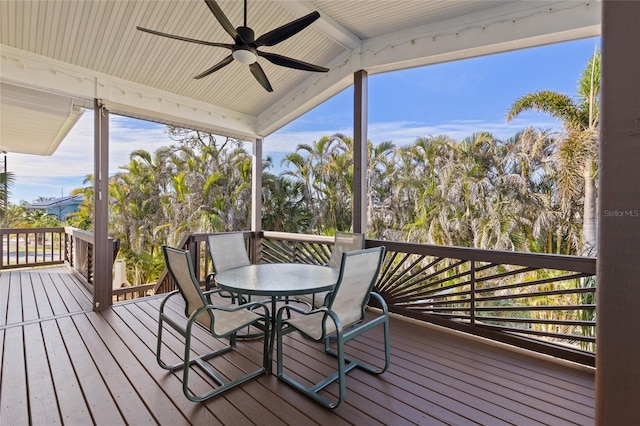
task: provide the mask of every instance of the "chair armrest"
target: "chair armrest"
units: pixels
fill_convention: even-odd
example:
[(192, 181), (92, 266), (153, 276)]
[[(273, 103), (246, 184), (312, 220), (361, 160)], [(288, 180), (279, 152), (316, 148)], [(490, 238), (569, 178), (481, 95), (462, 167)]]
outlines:
[(370, 298), (373, 296), (380, 305), (383, 312), (383, 314), (387, 315), (388, 313), (388, 307), (385, 300), (384, 299), (381, 295), (375, 292), (371, 292), (370, 294)]
[(215, 287), (216, 286), (215, 283), (214, 279), (215, 273), (210, 273), (212, 274), (208, 274), (205, 279), (205, 288), (207, 291)]
[(205, 296), (222, 292), (223, 290), (219, 288), (212, 288), (214, 289), (207, 290), (202, 293)]
[[(277, 324), (287, 323), (287, 326), (297, 329), (294, 325), (288, 324), (287, 320), (283, 320), (283, 313), (286, 309), (287, 311), (292, 310), (301, 314), (304, 316), (310, 315), (318, 313), (323, 313), (332, 320), (335, 326), (336, 331), (331, 333), (332, 334), (336, 332), (338, 333), (342, 333), (343, 326), (341, 321), (337, 314), (325, 306), (309, 311), (304, 310), (295, 306), (289, 305), (283, 305), (278, 311), (276, 320)], [(323, 339), (327, 337), (326, 331), (323, 331), (323, 336), (319, 340)], [(314, 340), (317, 338), (313, 338)]]
[(268, 309), (265, 302), (255, 301), (257, 302), (253, 302), (237, 305), (231, 305), (223, 306), (210, 304), (205, 306), (205, 308), (210, 309), (215, 309), (228, 312), (233, 312), (243, 310), (252, 309), (258, 307), (262, 307), (268, 315)]
[(301, 308), (294, 305), (288, 304), (286, 304), (278, 309), (278, 316), (281, 317), (281, 312), (285, 311), (286, 310), (291, 310), (299, 313), (304, 315), (308, 315), (322, 311), (328, 312), (328, 308), (324, 307), (324, 306), (316, 309), (310, 310), (305, 310)]
[[(206, 276), (208, 277), (204, 279), (204, 285), (205, 293), (215, 290), (219, 292), (221, 291), (216, 284), (213, 277), (217, 274), (213, 273)], [(228, 291), (224, 294), (220, 296), (230, 298), (232, 303), (236, 303), (236, 295)], [(211, 292), (207, 294), (212, 294)]]
[(164, 307), (166, 303), (169, 299), (177, 294), (180, 294), (180, 291), (176, 289), (167, 294), (163, 299), (159, 308), (159, 312), (162, 314), (164, 311)]

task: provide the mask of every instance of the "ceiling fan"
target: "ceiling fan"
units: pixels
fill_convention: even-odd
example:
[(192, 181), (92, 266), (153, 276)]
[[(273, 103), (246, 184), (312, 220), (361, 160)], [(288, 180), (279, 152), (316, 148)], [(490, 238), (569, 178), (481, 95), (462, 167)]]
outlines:
[(247, 64), (256, 80), (269, 92), (274, 91), (265, 73), (257, 61), (257, 57), (262, 57), (277, 65), (306, 71), (321, 72), (329, 72), (328, 68), (323, 67), (273, 53), (259, 51), (258, 48), (264, 46), (273, 46), (291, 37), (304, 29), (320, 17), (320, 14), (316, 11), (288, 23), (266, 33), (256, 39), (253, 30), (247, 26), (247, 0), (244, 1), (244, 25), (234, 28), (217, 3), (213, 0), (205, 0), (206, 4), (221, 25), (234, 40), (234, 44), (220, 43), (194, 39), (165, 33), (136, 26), (138, 30), (152, 34), (179, 40), (211, 46), (225, 48), (231, 50), (231, 54), (215, 65), (194, 77), (194, 79), (201, 79), (219, 70), (235, 60), (243, 64)]

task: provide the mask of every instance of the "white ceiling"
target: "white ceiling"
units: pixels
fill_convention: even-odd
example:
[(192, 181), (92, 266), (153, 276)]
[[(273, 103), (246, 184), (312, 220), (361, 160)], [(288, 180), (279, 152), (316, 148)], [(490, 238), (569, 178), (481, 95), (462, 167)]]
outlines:
[[(322, 17), (295, 36), (277, 45), (260, 49), (330, 68), (328, 73), (314, 73), (279, 67), (260, 57), (259, 61), (275, 91), (268, 93), (254, 79), (247, 66), (234, 62), (200, 81), (192, 78), (230, 54), (226, 49), (164, 38), (135, 30), (138, 26), (190, 38), (225, 43), (233, 42), (202, 0), (144, 1), (83, 0), (27, 0), (19, 1), (1, 0), (0, 5), (0, 115), (1, 121), (0, 150), (50, 155), (77, 119), (77, 107), (92, 107), (94, 98), (99, 98), (115, 113), (194, 128), (251, 140), (266, 136), (352, 84), (354, 72), (363, 69), (372, 74), (596, 35), (600, 32), (600, 2), (583, 0), (545, 1), (372, 0), (248, 1), (247, 23), (257, 36), (316, 10)], [(234, 26), (243, 25), (243, 1), (218, 1), (220, 7)]]

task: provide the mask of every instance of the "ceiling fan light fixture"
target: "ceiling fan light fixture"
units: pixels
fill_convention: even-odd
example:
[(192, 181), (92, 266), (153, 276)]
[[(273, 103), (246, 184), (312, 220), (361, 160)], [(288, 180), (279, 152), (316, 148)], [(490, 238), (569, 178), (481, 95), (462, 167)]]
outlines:
[(232, 55), (235, 60), (242, 64), (248, 65), (257, 62), (257, 55), (249, 50), (243, 49), (238, 49), (233, 51)]

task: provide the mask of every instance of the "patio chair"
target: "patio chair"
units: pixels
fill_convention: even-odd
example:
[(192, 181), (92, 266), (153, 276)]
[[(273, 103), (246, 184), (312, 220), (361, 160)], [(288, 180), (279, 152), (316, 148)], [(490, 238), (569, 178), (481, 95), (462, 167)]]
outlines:
[[(305, 311), (293, 305), (285, 305), (278, 310), (276, 323), (277, 341), (277, 377), (306, 394), (324, 406), (330, 408), (336, 408), (344, 401), (346, 390), (346, 374), (356, 366), (370, 373), (380, 374), (387, 370), (390, 364), (390, 354), (388, 312), (384, 298), (371, 291), (377, 279), (385, 251), (384, 246), (368, 249), (343, 253), (339, 278), (334, 290), (328, 297), (326, 306), (310, 311)], [(310, 387), (305, 386), (284, 373), (283, 336), (296, 330), (312, 340), (324, 343), (324, 352), (337, 357), (337, 371)], [(346, 342), (381, 324), (384, 329), (384, 366), (378, 367), (366, 363), (361, 360), (344, 355)], [(365, 322), (365, 308), (371, 296), (381, 305), (381, 314)], [(339, 391), (337, 400), (331, 400), (320, 395), (320, 391), (337, 379)], [(289, 319), (282, 319), (285, 311), (293, 311), (299, 314)]]
[[(242, 232), (231, 232), (233, 233), (216, 234), (207, 236), (207, 243), (212, 261), (214, 272), (206, 277), (205, 282), (206, 291), (215, 288), (215, 274), (234, 268), (251, 265), (251, 263), (245, 245), (244, 237)], [(238, 297), (238, 303), (246, 303), (254, 301), (266, 302), (271, 300), (268, 298), (261, 298), (255, 299), (250, 296), (236, 295), (224, 291), (219, 293), (223, 297), (231, 298), (233, 303)], [(238, 333), (236, 337), (244, 339), (262, 337), (264, 333), (256, 332), (252, 332), (249, 328), (246, 332)]]
[(205, 286), (206, 290), (210, 290), (216, 286), (214, 281), (215, 273), (222, 272), (236, 267), (247, 266), (251, 264), (245, 245), (243, 234), (242, 232), (232, 232), (234, 233), (217, 234), (211, 235), (207, 237), (207, 243), (212, 261), (214, 272), (206, 277), (205, 282)]
[[(265, 372), (270, 363), (269, 344), (268, 339), (264, 338), (263, 360), (260, 368), (232, 380), (227, 379), (213, 369), (210, 363), (204, 362), (233, 349), (236, 345), (235, 335), (237, 331), (250, 325), (257, 326), (268, 336), (270, 320), (269, 312), (266, 306), (257, 302), (241, 305), (232, 304), (224, 306), (218, 306), (210, 304), (208, 296), (220, 290), (214, 290), (203, 292), (195, 276), (189, 252), (163, 246), (163, 252), (167, 268), (178, 289), (165, 297), (160, 306), (159, 324), (156, 357), (158, 364), (168, 371), (183, 370), (183, 392), (188, 399), (195, 402), (206, 400)], [(184, 354), (180, 362), (172, 365), (165, 364), (160, 355), (163, 345), (162, 336), (165, 323), (184, 337)], [(191, 343), (194, 326), (203, 328), (216, 338), (230, 338), (229, 344), (222, 348), (200, 355), (192, 356)], [(198, 367), (219, 386), (207, 392), (196, 395), (189, 387), (190, 370), (194, 367)], [(186, 323), (179, 319), (177, 314), (170, 309), (165, 310), (166, 303), (178, 294), (184, 298)]]
[[(346, 252), (364, 249), (365, 241), (365, 237), (363, 233), (356, 233), (336, 232), (334, 242), (329, 261), (326, 265), (339, 270), (342, 260), (342, 254)], [(324, 306), (326, 297), (329, 291), (312, 294), (313, 295), (302, 295), (297, 297), (298, 300), (308, 304), (313, 308)]]

